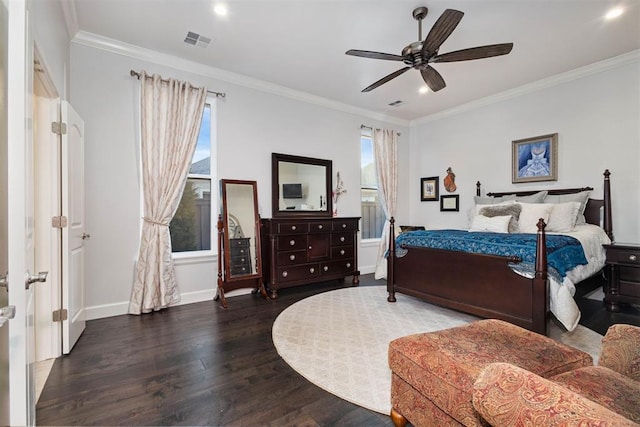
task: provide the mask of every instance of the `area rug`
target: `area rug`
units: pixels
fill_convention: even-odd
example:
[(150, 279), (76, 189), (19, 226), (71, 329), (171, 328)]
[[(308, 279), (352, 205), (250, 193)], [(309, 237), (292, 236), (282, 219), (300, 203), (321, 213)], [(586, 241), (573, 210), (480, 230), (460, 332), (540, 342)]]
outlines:
[[(273, 342), (280, 356), (295, 370), (312, 383), (345, 400), (383, 414), (390, 414), (390, 394), (391, 372), (388, 366), (388, 345), (391, 340), (405, 335), (439, 330), (468, 323), (480, 318), (436, 306), (406, 295), (396, 294), (397, 303), (387, 303), (386, 286), (363, 286), (333, 290), (306, 298), (285, 309), (275, 320), (272, 331)], [(590, 353), (596, 362), (599, 355), (602, 335), (580, 325), (573, 332), (568, 332), (551, 321), (550, 330), (551, 337), (566, 344)]]

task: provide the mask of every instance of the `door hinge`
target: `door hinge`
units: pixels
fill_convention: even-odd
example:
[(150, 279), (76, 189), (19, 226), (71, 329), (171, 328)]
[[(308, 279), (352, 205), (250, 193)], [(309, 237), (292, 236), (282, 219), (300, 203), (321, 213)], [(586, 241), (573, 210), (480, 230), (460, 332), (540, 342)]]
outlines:
[(51, 126), (52, 132), (59, 135), (63, 135), (67, 133), (67, 127), (66, 123), (62, 122), (52, 122)]
[(53, 322), (60, 322), (64, 321), (68, 319), (68, 313), (67, 309), (61, 309), (53, 311)]
[(65, 216), (56, 216), (52, 217), (52, 227), (57, 228), (63, 228), (67, 227), (67, 217)]

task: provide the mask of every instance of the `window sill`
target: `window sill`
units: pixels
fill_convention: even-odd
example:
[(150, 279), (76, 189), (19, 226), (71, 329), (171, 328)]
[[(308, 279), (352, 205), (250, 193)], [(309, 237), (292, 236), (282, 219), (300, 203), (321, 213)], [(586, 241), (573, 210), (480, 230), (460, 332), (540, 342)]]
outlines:
[(217, 259), (217, 254), (212, 251), (195, 251), (191, 252), (187, 252), (173, 253), (172, 256), (175, 265), (198, 264), (215, 262)]

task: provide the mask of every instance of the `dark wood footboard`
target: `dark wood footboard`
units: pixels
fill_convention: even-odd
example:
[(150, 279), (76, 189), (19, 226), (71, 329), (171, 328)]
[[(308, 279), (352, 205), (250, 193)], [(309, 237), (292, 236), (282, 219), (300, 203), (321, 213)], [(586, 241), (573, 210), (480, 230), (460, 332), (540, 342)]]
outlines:
[[(438, 305), (486, 318), (495, 318), (504, 320), (542, 334), (548, 334), (549, 304), (549, 286), (547, 278), (547, 264), (545, 244), (544, 223), (540, 221), (537, 241), (538, 249), (536, 267), (536, 276), (532, 279), (525, 278), (512, 271), (508, 264), (520, 260), (514, 258), (417, 247), (407, 247), (407, 254), (400, 258), (395, 257), (395, 243), (390, 244), (389, 258), (387, 279), (388, 301), (394, 302), (396, 292), (413, 296)], [(390, 229), (394, 230), (394, 220)]]

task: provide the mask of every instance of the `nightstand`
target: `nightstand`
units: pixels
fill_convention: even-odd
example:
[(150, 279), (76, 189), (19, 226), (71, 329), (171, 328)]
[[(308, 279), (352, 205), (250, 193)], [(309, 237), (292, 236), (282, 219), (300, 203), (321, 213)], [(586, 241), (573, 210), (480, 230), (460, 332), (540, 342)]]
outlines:
[(606, 267), (607, 283), (604, 290), (605, 296), (604, 300), (607, 310), (615, 312), (620, 311), (619, 303), (622, 302), (636, 304), (640, 304), (640, 244), (615, 243), (608, 245), (603, 245), (606, 251)]

